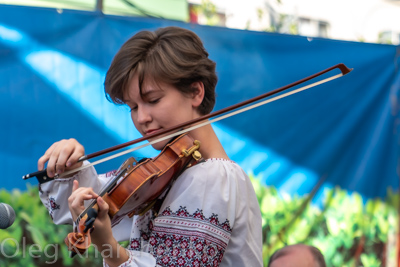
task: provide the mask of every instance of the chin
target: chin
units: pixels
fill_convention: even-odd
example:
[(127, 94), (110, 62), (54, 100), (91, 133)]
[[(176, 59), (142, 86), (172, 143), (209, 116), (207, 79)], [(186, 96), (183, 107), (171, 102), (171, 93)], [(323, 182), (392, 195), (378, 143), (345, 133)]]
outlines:
[(153, 148), (160, 151), (167, 145), (168, 141), (164, 140), (165, 141), (162, 141), (155, 143), (151, 145)]

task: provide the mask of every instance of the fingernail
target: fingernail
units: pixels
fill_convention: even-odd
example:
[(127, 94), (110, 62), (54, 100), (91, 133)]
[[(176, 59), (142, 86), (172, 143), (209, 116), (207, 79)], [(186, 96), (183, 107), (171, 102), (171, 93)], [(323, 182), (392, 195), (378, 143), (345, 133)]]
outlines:
[(50, 177), (54, 177), (54, 173), (53, 172), (49, 172), (48, 174)]
[(69, 163), (68, 161), (66, 164), (67, 167), (70, 167), (71, 165), (70, 161)]

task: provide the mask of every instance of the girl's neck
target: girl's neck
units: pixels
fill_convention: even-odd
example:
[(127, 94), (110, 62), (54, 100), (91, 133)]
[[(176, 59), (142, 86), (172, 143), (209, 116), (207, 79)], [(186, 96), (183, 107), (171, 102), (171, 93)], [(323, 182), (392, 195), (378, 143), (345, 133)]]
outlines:
[(211, 125), (207, 125), (200, 128), (194, 130), (190, 132), (190, 135), (195, 139), (200, 141), (201, 142), (200, 149), (200, 154), (201, 152), (203, 158), (205, 159), (214, 158), (218, 158), (229, 159), (229, 158), (224, 149), (213, 129)]

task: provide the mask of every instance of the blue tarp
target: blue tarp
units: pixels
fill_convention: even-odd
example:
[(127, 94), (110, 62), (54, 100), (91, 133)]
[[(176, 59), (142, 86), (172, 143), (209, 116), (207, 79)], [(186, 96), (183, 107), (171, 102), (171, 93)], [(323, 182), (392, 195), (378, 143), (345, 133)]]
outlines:
[[(191, 29), (201, 37), (212, 59), (217, 62), (219, 81), (217, 88), (217, 110), (285, 85), (339, 63), (344, 63), (355, 70), (344, 77), (214, 124), (228, 154), (248, 172), (253, 173), (269, 185), (275, 185), (282, 191), (301, 194), (308, 193), (321, 177), (327, 177), (319, 193), (320, 197), (323, 188), (338, 185), (350, 191), (357, 191), (367, 198), (385, 195), (388, 187), (399, 188), (398, 160), (399, 144), (399, 104), (400, 74), (399, 69), (399, 46), (352, 42), (261, 32), (254, 32), (188, 24), (167, 20), (103, 15), (98, 13), (0, 5), (0, 141), (0, 163), (3, 178), (0, 187), (25, 189), (27, 184), (20, 177), (36, 170), (36, 161), (53, 142), (66, 138), (77, 138), (90, 153), (139, 137), (132, 125), (127, 108), (115, 106), (105, 100), (103, 89), (104, 75), (114, 55), (128, 37), (139, 31), (174, 25)], [(98, 166), (99, 173), (114, 169), (125, 159), (117, 159)], [(135, 156), (155, 156), (158, 152), (145, 148)]]

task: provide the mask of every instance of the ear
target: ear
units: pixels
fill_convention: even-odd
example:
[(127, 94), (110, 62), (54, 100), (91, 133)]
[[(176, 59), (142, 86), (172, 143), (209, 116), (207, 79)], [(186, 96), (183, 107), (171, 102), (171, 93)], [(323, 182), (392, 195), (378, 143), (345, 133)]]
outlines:
[(204, 84), (200, 81), (199, 81), (191, 84), (192, 92), (191, 99), (192, 97), (192, 106), (196, 108), (199, 107), (202, 102), (204, 98), (205, 93)]

